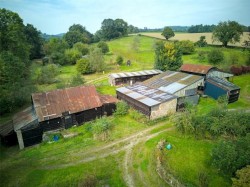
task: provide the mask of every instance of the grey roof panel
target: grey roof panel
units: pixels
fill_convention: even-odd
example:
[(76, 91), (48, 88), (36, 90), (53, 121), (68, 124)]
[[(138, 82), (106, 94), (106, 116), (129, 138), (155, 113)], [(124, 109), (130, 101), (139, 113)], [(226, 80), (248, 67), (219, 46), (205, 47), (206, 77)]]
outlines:
[(150, 98), (146, 98), (139, 100), (139, 101), (147, 105), (148, 106), (154, 106), (160, 104), (160, 102)]
[(132, 91), (125, 87), (119, 87), (121, 88), (117, 88), (116, 90), (122, 93), (125, 93), (130, 92)]
[(186, 85), (178, 83), (179, 82), (175, 82), (165, 87), (164, 86), (159, 88), (159, 90), (173, 94), (178, 91), (185, 87), (186, 87)]
[(133, 92), (126, 95), (132, 98), (137, 99), (143, 97), (143, 95), (135, 92)]

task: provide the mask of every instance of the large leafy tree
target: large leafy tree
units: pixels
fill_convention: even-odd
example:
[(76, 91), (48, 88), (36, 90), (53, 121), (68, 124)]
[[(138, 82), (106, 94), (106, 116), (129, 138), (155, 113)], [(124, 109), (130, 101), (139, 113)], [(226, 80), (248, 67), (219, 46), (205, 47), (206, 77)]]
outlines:
[(180, 47), (177, 43), (168, 43), (170, 42), (165, 43), (161, 41), (156, 43), (155, 54), (155, 62), (154, 66), (155, 68), (163, 71), (170, 70), (176, 70), (180, 68), (182, 64), (182, 55)]
[(66, 33), (64, 37), (70, 47), (73, 47), (74, 44), (78, 42), (87, 43), (91, 43), (93, 40), (93, 36), (90, 32), (86, 30), (86, 28), (79, 24), (73, 24), (73, 25), (69, 27), (69, 31)]
[(41, 36), (41, 32), (36, 29), (33, 25), (29, 24), (27, 24), (24, 29), (24, 32), (26, 36), (28, 42), (31, 48), (30, 49), (30, 59), (40, 58), (44, 55), (43, 52), (42, 48), (43, 44), (43, 40)]
[(128, 26), (127, 22), (126, 22), (122, 19), (115, 19), (117, 20), (109, 19), (104, 19), (102, 23), (101, 29), (102, 30), (97, 32), (99, 39), (100, 37), (105, 40), (109, 40), (115, 38), (121, 37), (122, 36), (126, 36), (127, 34)]
[(227, 21), (223, 22), (220, 22), (215, 28), (213, 32), (213, 36), (212, 36), (214, 41), (218, 41), (223, 43), (221, 44), (225, 47), (227, 47), (228, 43), (235, 43), (240, 41), (240, 38), (243, 33), (243, 28), (240, 24), (235, 21)]
[(175, 35), (173, 31), (170, 27), (164, 27), (164, 29), (161, 35), (165, 37), (167, 41), (169, 38), (176, 36)]
[(22, 20), (17, 13), (4, 9), (0, 9), (0, 52), (4, 51), (8, 51), (12, 53), (13, 55), (18, 57), (24, 61), (27, 62), (29, 58), (29, 45), (26, 39), (26, 37), (24, 31), (25, 27)]

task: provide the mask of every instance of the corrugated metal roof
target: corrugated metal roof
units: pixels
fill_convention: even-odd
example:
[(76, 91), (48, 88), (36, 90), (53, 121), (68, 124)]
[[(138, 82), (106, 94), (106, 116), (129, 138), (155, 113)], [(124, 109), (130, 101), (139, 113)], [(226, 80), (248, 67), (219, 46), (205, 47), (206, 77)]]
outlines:
[(188, 72), (193, 73), (197, 73), (202, 75), (206, 75), (210, 69), (211, 70), (212, 68), (216, 68), (214, 67), (209, 65), (205, 65), (191, 64), (183, 64), (180, 69), (180, 71)]
[(12, 120), (10, 121), (9, 121), (4, 124), (0, 124), (0, 134), (2, 137), (6, 136), (11, 133), (14, 129)]
[(13, 120), (13, 126), (15, 131), (20, 129), (28, 124), (29, 124), (33, 122), (38, 123), (38, 118), (36, 114), (35, 115), (34, 107), (33, 109), (31, 105), (30, 107), (29, 107), (18, 113), (14, 115)]
[(203, 77), (202, 76), (187, 74), (188, 73), (170, 71), (166, 71), (147, 80), (141, 83), (142, 85), (157, 89), (173, 94), (178, 91), (198, 81), (203, 79)]
[(109, 76), (113, 78), (117, 78), (130, 77), (138, 76), (147, 75), (156, 75), (162, 73), (162, 71), (160, 70), (142, 70), (144, 71), (130, 72), (114, 73), (110, 74)]
[(70, 113), (74, 113), (94, 108), (99, 107), (102, 105), (99, 95), (98, 95), (94, 86), (78, 86), (80, 87), (75, 87), (58, 90), (42, 93), (38, 93), (32, 94), (32, 97), (36, 113), (38, 116), (39, 121), (43, 121), (49, 119), (57, 118), (62, 116), (62, 113), (67, 111)]
[(232, 83), (226, 80), (216, 77), (211, 77), (206, 80), (207, 81), (211, 83), (215, 84), (225, 89), (230, 91), (233, 90), (237, 90), (241, 88)]
[(117, 91), (126, 95), (129, 97), (134, 99), (146, 105), (151, 107), (158, 104), (163, 103), (169, 100), (171, 100), (177, 98), (177, 97), (169, 93), (164, 92), (157, 89), (154, 89), (143, 85), (137, 84), (134, 85), (125, 87), (123, 87), (116, 89)]
[(112, 96), (108, 95), (106, 95), (98, 94), (100, 98), (101, 102), (101, 103), (105, 104), (110, 103), (117, 103), (118, 101), (118, 99)]

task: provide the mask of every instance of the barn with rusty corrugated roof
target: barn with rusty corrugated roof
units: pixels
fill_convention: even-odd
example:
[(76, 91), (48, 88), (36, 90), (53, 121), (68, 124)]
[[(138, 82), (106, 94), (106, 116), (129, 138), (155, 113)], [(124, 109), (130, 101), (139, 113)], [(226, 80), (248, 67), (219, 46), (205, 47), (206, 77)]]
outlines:
[(71, 127), (74, 125), (80, 125), (88, 121), (93, 120), (102, 116), (103, 115), (111, 115), (115, 109), (116, 105), (117, 99), (111, 96), (98, 94), (94, 86), (78, 86), (80, 87), (75, 87), (50, 91), (49, 92), (37, 93), (32, 94), (32, 106), (19, 113), (15, 115), (13, 119), (14, 129), (17, 135), (19, 145), (21, 149), (25, 147), (39, 143), (42, 141), (43, 132), (61, 129), (66, 129)]

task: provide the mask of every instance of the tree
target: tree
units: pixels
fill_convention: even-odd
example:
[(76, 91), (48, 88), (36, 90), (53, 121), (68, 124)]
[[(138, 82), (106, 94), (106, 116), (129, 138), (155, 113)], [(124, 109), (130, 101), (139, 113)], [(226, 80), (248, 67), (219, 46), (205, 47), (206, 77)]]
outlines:
[(43, 40), (41, 36), (41, 32), (36, 29), (33, 25), (29, 24), (27, 24), (24, 29), (24, 32), (26, 36), (28, 42), (31, 48), (30, 49), (30, 59), (40, 58), (44, 55), (43, 52)]
[(221, 44), (225, 47), (227, 47), (228, 43), (235, 43), (240, 41), (240, 37), (243, 33), (243, 29), (241, 25), (235, 21), (227, 21), (223, 22), (220, 22), (215, 28), (213, 32), (213, 33), (212, 37), (214, 41), (218, 41), (223, 43)]
[(169, 38), (176, 36), (175, 35), (173, 31), (170, 27), (164, 27), (164, 29), (161, 35), (165, 37), (167, 41)]
[(121, 37), (122, 36), (126, 36), (127, 34), (128, 25), (124, 20), (120, 19), (112, 20), (114, 19), (104, 19), (102, 23), (101, 30), (98, 34), (101, 34), (101, 38), (105, 40), (109, 40), (115, 38)]
[(199, 47), (203, 47), (207, 46), (206, 37), (204, 36), (200, 36), (200, 39), (194, 44), (197, 45)]
[(88, 58), (82, 58), (78, 60), (77, 59), (76, 67), (77, 71), (81, 74), (86, 74), (93, 73), (94, 71), (92, 65), (89, 60)]
[(80, 42), (77, 43), (76, 42), (73, 46), (73, 49), (77, 49), (80, 53), (81, 51), (82, 56), (87, 55), (89, 52), (89, 48), (87, 44), (84, 44)]
[(132, 44), (132, 46), (131, 46), (134, 51), (138, 52), (140, 45), (140, 38), (138, 35), (134, 37)]
[(194, 52), (195, 51), (195, 47), (193, 42), (189, 40), (181, 40), (183, 41), (179, 41), (180, 49), (181, 47), (182, 54), (190, 54)]
[(117, 55), (116, 62), (118, 65), (122, 65), (123, 61), (123, 57), (119, 55), (118, 57)]
[(156, 43), (155, 54), (155, 62), (154, 66), (155, 68), (163, 71), (170, 70), (176, 70), (180, 68), (182, 64), (182, 55), (180, 47), (177, 43), (164, 43), (161, 41)]
[(104, 54), (109, 52), (109, 48), (106, 42), (102, 41), (100, 41), (97, 45), (97, 47), (101, 49), (103, 53)]
[(70, 86), (74, 87), (77, 86), (83, 85), (85, 82), (84, 77), (83, 79), (79, 73), (74, 76), (72, 78), (70, 82)]
[(69, 27), (69, 31), (65, 34), (64, 38), (70, 47), (73, 47), (74, 44), (78, 42), (87, 43), (91, 43), (93, 40), (93, 36), (90, 32), (86, 30), (86, 28), (79, 24), (73, 24), (73, 25)]
[(26, 63), (28, 62), (29, 58), (29, 53), (30, 47), (27, 41), (24, 31), (25, 27), (22, 20), (17, 13), (4, 9), (0, 9), (0, 52), (7, 51), (11, 52), (14, 56), (19, 58)]
[(93, 70), (97, 72), (101, 72), (104, 71), (106, 66), (105, 63), (103, 54), (100, 48), (92, 48), (94, 49), (90, 50), (90, 53), (88, 57), (90, 63), (93, 68)]
[(250, 165), (247, 165), (247, 166), (239, 170), (237, 170), (236, 174), (236, 178), (232, 178), (232, 183), (233, 181), (232, 187), (249, 187), (250, 185)]
[(77, 60), (81, 58), (82, 57), (82, 53), (76, 49), (72, 48), (70, 49), (66, 49), (64, 53), (65, 59), (66, 62), (71, 64), (75, 64)]
[(217, 65), (221, 63), (224, 59), (224, 55), (222, 51), (218, 49), (212, 49), (208, 54), (208, 61), (210, 64)]

